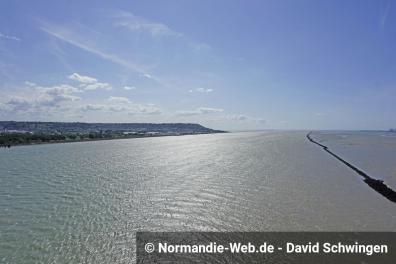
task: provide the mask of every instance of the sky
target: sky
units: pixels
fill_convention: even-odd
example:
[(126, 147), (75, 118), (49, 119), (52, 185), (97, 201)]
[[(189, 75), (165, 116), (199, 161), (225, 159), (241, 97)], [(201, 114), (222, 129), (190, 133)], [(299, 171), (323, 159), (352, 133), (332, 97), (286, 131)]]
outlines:
[(37, 121), (122, 122), (181, 122), (198, 123), (212, 128), (232, 130), (276, 129), (388, 129), (396, 126), (396, 2), (384, 0), (319, 1), (315, 0), (245, 1), (180, 0), (154, 1), (39, 1), (0, 0), (0, 120)]

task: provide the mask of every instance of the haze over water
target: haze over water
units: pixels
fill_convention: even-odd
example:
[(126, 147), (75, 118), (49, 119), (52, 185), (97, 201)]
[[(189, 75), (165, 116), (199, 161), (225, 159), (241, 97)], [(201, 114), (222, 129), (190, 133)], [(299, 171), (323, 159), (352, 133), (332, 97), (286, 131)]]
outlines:
[[(367, 186), (357, 174), (305, 138), (306, 132), (249, 132), (241, 133), (103, 141), (79, 143), (24, 146), (0, 150), (0, 263), (130, 263), (134, 255), (134, 237), (137, 230), (154, 231), (394, 231), (396, 227), (396, 206)], [(395, 143), (395, 137), (381, 138), (389, 141), (388, 147)], [(376, 177), (375, 167), (369, 173)], [(370, 155), (370, 160), (381, 157)], [(378, 138), (373, 136), (374, 144)], [(354, 155), (350, 150), (349, 157)]]

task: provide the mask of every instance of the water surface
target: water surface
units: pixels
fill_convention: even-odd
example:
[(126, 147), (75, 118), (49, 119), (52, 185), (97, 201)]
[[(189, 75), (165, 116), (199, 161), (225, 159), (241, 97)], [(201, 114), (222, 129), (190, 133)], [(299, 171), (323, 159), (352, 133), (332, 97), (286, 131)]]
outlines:
[(332, 150), (370, 175), (375, 178), (384, 180), (391, 187), (396, 190), (396, 133), (392, 132), (376, 131), (362, 131), (358, 132), (346, 131), (321, 131), (314, 134), (319, 141), (327, 146)]
[(315, 145), (306, 140), (304, 132), (255, 132), (120, 140), (29, 146), (24, 146), (0, 150), (0, 263), (130, 263), (134, 256), (134, 235), (137, 230), (160, 231), (367, 231), (394, 231), (396, 227), (396, 206), (368, 187), (359, 176)]

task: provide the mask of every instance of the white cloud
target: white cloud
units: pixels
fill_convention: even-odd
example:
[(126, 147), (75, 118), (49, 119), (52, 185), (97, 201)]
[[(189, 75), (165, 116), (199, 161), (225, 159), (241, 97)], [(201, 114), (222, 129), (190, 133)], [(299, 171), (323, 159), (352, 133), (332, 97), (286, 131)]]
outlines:
[(163, 80), (164, 79), (159, 78), (147, 73), (143, 74), (141, 74), (142, 77), (152, 80), (161, 85), (167, 87), (169, 87), (168, 83)]
[(193, 111), (180, 111), (176, 112), (177, 115), (184, 116), (189, 116), (202, 114), (200, 112), (196, 110), (191, 110)]
[(253, 122), (261, 124), (265, 124), (266, 122), (266, 120), (262, 118), (254, 117), (242, 114), (238, 114), (234, 115), (229, 115), (225, 117), (229, 120), (241, 122)]
[(142, 76), (148, 78), (149, 79), (153, 79), (152, 75), (145, 73), (146, 74), (142, 74)]
[(205, 88), (207, 89), (201, 87), (199, 88), (197, 88), (196, 91), (202, 93), (208, 93), (213, 92), (213, 89), (209, 88)]
[(8, 40), (21, 41), (21, 39), (17, 37), (10, 35), (8, 35), (0, 33), (0, 38), (6, 39)]
[[(141, 114), (160, 114), (162, 111), (157, 107), (153, 104), (143, 104), (135, 103), (131, 102), (128, 98), (124, 97), (120, 97), (112, 96), (107, 100), (114, 104), (109, 105), (107, 109), (110, 111), (116, 112), (120, 112), (122, 111), (126, 112), (130, 115)], [(114, 103), (118, 103), (115, 106)]]
[(189, 92), (192, 93), (196, 92), (201, 93), (209, 93), (214, 91), (213, 89), (209, 88), (204, 88), (200, 87), (194, 90), (190, 89)]
[(129, 103), (124, 102), (120, 105), (121, 104), (113, 104), (118, 102), (113, 99), (110, 104), (88, 104), (80, 107), (79, 109), (84, 112), (91, 111), (100, 111), (106, 113), (114, 112), (119, 113), (124, 113), (130, 115), (147, 115), (160, 114), (162, 113), (161, 109), (156, 106), (152, 104), (143, 104), (128, 102)]
[(113, 112), (127, 112), (128, 110), (128, 108), (124, 106), (116, 105), (109, 105), (108, 107), (107, 105), (107, 110)]
[(74, 73), (67, 77), (68, 78), (82, 83), (89, 84), (95, 83), (99, 81), (98, 80), (92, 77), (86, 76), (81, 75), (77, 73)]
[(36, 87), (40, 90), (44, 91), (49, 94), (53, 95), (66, 94), (78, 93), (82, 92), (81, 90), (73, 86), (72, 86), (65, 84), (59, 84), (61, 85), (57, 85), (49, 87), (42, 87), (37, 85), (34, 87)]
[(33, 87), (37, 86), (37, 84), (29, 81), (25, 81), (25, 84), (28, 86)]
[(216, 108), (212, 108), (202, 107), (197, 109), (199, 110), (198, 111), (204, 114), (209, 113), (219, 113), (225, 111), (222, 109)]
[(249, 117), (245, 115), (232, 115), (234, 116), (230, 116), (230, 118), (231, 120), (244, 121), (249, 119)]
[[(80, 24), (74, 24), (73, 27), (69, 26), (62, 26), (39, 20), (39, 29), (51, 36), (57, 39), (94, 55), (104, 60), (118, 65), (122, 67), (154, 81), (160, 85), (166, 87), (170, 87), (169, 83), (158, 76), (149, 73), (152, 68), (154, 67), (153, 64), (142, 64), (134, 62), (131, 58), (126, 58), (125, 54), (117, 54), (118, 50), (114, 53), (110, 52), (107, 48), (103, 47), (101, 42), (98, 42), (96, 38), (91, 36), (93, 34), (89, 32), (95, 32), (95, 30)], [(181, 34), (171, 30), (169, 31), (165, 30), (166, 27), (161, 27), (164, 29), (157, 29), (153, 26), (151, 32), (156, 36), (167, 34), (174, 35), (174, 33), (181, 36)], [(115, 18), (120, 20), (125, 19), (131, 14), (122, 11), (116, 13)], [(147, 25), (157, 24), (159, 23), (147, 23), (144, 28), (151, 28)], [(111, 42), (113, 39), (109, 39)], [(106, 43), (106, 41), (102, 42)]]
[(3, 104), (5, 109), (11, 112), (23, 113), (36, 112), (44, 112), (65, 106), (65, 103), (70, 102), (81, 100), (81, 98), (75, 94), (82, 92), (78, 88), (65, 84), (58, 85), (47, 87), (40, 86), (34, 83), (30, 82), (25, 82), (31, 89), (29, 93), (24, 96), (11, 96), (11, 98)]
[(27, 111), (31, 109), (33, 104), (33, 102), (28, 100), (24, 98), (15, 96), (16, 97), (13, 97), (8, 101), (2, 104), (3, 105), (3, 109), (6, 110), (16, 112)]
[(108, 100), (113, 102), (124, 103), (130, 103), (130, 100), (128, 98), (124, 97), (122, 97), (110, 96)]
[(80, 87), (85, 90), (96, 90), (98, 89), (111, 90), (112, 88), (110, 84), (106, 83), (99, 82), (96, 78), (81, 75), (77, 73), (73, 73), (73, 74), (67, 77), (70, 79), (76, 81), (80, 83)]
[(99, 104), (88, 104), (80, 108), (80, 110), (85, 111), (94, 111), (113, 112), (126, 113), (124, 114), (133, 115), (140, 114), (147, 115), (158, 114), (162, 113), (161, 109), (153, 104), (149, 104), (135, 103), (131, 101), (126, 97), (110, 96), (105, 103)]
[(195, 110), (189, 111), (179, 111), (175, 113), (178, 115), (182, 115), (186, 116), (197, 115), (207, 114), (220, 113), (224, 111), (223, 109), (216, 108), (200, 107)]
[(86, 111), (93, 111), (104, 110), (105, 108), (105, 106), (104, 105), (94, 104), (86, 104), (88, 105), (81, 106), (80, 109), (81, 110), (85, 112)]
[(114, 16), (117, 21), (113, 24), (118, 27), (122, 27), (135, 32), (145, 33), (155, 38), (164, 37), (164, 36), (173, 37), (181, 37), (182, 34), (171, 29), (166, 25), (162, 23), (154, 22), (141, 17), (139, 17), (131, 13), (123, 11), (118, 11)]
[(42, 106), (53, 107), (57, 107), (64, 102), (71, 101), (77, 101), (81, 99), (81, 98), (73, 94), (78, 93), (81, 91), (79, 89), (68, 85), (62, 84), (63, 85), (59, 85), (50, 87), (37, 87), (39, 92), (39, 94), (35, 102), (36, 105)]
[(57, 116), (59, 121), (66, 117), (78, 117), (83, 118), (85, 112), (88, 116), (92, 116), (93, 112), (100, 112), (100, 116), (114, 117), (115, 112), (119, 118), (125, 118), (129, 115), (148, 115), (161, 114), (162, 112), (160, 108), (153, 104), (136, 103), (131, 101), (127, 97), (111, 96), (106, 99), (94, 98), (82, 98), (77, 95), (84, 93), (89, 85), (101, 85), (95, 78), (74, 74), (72, 79), (77, 81), (81, 84), (78, 86), (74, 86), (66, 84), (62, 84), (45, 87), (36, 84), (32, 82), (25, 82), (28, 93), (16, 95), (7, 95), (7, 97), (0, 98), (0, 103), (1, 115), (6, 116), (29, 116), (34, 118), (41, 117), (45, 118), (51, 115)]
[(112, 88), (110, 84), (106, 83), (97, 82), (97, 83), (90, 84), (83, 86), (84, 90), (96, 90), (98, 89), (111, 90)]
[(135, 90), (136, 88), (137, 87), (131, 86), (124, 86), (124, 90)]
[(153, 115), (162, 113), (161, 109), (151, 104), (138, 104), (133, 107), (133, 108), (129, 110), (128, 114), (132, 115), (139, 114)]

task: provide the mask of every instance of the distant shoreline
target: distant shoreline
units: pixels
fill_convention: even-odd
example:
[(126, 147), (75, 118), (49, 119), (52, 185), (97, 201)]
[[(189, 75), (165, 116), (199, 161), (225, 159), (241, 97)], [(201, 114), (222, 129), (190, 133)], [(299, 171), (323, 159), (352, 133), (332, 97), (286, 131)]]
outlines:
[(226, 131), (211, 129), (198, 124), (190, 123), (92, 123), (70, 122), (29, 122), (7, 121), (0, 121), (0, 147), (9, 148), (14, 146), (62, 143), (84, 142), (104, 140), (157, 137), (169, 136), (194, 135), (220, 133), (226, 133)]
[(26, 143), (28, 142), (15, 144), (13, 145), (11, 144), (9, 148), (7, 145), (0, 145), (0, 149), (4, 148), (7, 149), (12, 147), (12, 148), (20, 146), (31, 146), (38, 145), (57, 144), (78, 143), (87, 142), (108, 141), (116, 140), (129, 139), (155, 138), (160, 137), (176, 137), (192, 135), (207, 135), (212, 134), (231, 133), (227, 131), (222, 131), (224, 132), (202, 133), (181, 134), (175, 135), (169, 134), (159, 135), (131, 136), (122, 137), (110, 138), (81, 139), (77, 140), (59, 140), (43, 142), (41, 141)]

